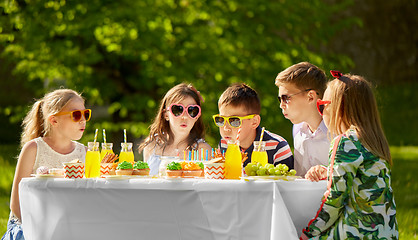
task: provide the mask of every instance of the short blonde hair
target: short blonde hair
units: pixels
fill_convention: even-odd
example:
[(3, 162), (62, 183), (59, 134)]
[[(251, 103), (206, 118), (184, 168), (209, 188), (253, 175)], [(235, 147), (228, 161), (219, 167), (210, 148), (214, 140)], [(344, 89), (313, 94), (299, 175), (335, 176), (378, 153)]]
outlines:
[(278, 87), (282, 84), (286, 84), (290, 83), (295, 85), (301, 90), (311, 89), (317, 92), (320, 98), (322, 98), (327, 84), (327, 79), (324, 71), (312, 64), (308, 62), (300, 62), (289, 67), (278, 74), (275, 80), (275, 83)]

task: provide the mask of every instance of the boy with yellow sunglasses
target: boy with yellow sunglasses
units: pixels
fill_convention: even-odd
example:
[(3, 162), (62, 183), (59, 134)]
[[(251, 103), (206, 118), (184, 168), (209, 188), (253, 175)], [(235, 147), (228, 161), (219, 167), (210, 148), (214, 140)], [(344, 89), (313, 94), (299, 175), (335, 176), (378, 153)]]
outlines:
[[(261, 104), (257, 92), (248, 85), (242, 83), (232, 85), (223, 92), (218, 102), (219, 114), (213, 116), (215, 124), (219, 127), (221, 138), (219, 145), (220, 150), (223, 152), (227, 150), (227, 142), (230, 140), (236, 140), (239, 128), (240, 130), (239, 141), (241, 150), (247, 153), (248, 159), (244, 162), (243, 167), (251, 162), (251, 155), (254, 148), (253, 141), (260, 141), (261, 129), (259, 125), (261, 120), (260, 114)], [(265, 148), (268, 156), (268, 162), (275, 165), (279, 163), (286, 164), (292, 170), (294, 166), (294, 162), (291, 150), (286, 140), (280, 136), (265, 130), (263, 137), (263, 141), (267, 143)]]

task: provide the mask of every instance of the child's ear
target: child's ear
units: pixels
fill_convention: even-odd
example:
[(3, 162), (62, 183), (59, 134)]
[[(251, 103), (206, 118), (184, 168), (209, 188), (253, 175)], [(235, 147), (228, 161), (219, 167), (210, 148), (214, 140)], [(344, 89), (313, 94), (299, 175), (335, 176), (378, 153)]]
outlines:
[(317, 98), (318, 100), (318, 96), (317, 94), (314, 90), (310, 90), (307, 95), (308, 97), (309, 102), (314, 102), (316, 105)]
[(164, 110), (163, 116), (166, 121), (169, 121), (169, 117), (166, 110), (165, 112)]
[(256, 114), (258, 115), (255, 115), (253, 119), (250, 120), (252, 120), (251, 125), (252, 128), (255, 129), (260, 125), (261, 119), (260, 115)]
[(48, 117), (48, 122), (52, 125), (58, 124), (56, 123), (58, 122), (56, 117), (53, 115), (52, 115)]

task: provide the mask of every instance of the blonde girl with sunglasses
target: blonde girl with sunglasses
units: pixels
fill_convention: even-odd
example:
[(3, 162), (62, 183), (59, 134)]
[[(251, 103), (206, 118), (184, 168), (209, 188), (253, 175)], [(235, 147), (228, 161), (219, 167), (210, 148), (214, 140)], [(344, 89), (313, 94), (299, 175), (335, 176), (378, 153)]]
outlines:
[(10, 204), (11, 212), (6, 232), (2, 239), (8, 240), (11, 239), (17, 240), (24, 239), (21, 224), (21, 213), (20, 211), (18, 189), (21, 179), (35, 173), (39, 166), (43, 166), (50, 168), (63, 168), (62, 163), (77, 159), (84, 161), (86, 153), (86, 149), (84, 145), (75, 141), (82, 137), (86, 127), (86, 123), (90, 118), (91, 114), (91, 110), (85, 108), (84, 100), (79, 93), (69, 89), (60, 89), (46, 94), (43, 98), (35, 102), (23, 121), (23, 131), (21, 137), (21, 151), (19, 155), (12, 188)]
[[(398, 227), (396, 217), (396, 207), (391, 182), (391, 170), (392, 160), (388, 143), (382, 129), (377, 106), (370, 84), (361, 76), (345, 74), (335, 71), (331, 71), (335, 79), (329, 83), (322, 99), (317, 101), (317, 108), (332, 136), (336, 136), (331, 144), (329, 170), (324, 172), (328, 177), (328, 187), (316, 216), (312, 219), (302, 233), (301, 239), (398, 239)], [(306, 178), (313, 180), (321, 177), (322, 173), (314, 169), (308, 171)]]
[(139, 153), (143, 151), (144, 161), (149, 163), (150, 169), (150, 175), (158, 174), (159, 166), (161, 162), (161, 156), (179, 156), (182, 160), (184, 157), (183, 151), (202, 149), (211, 153), (211, 146), (204, 141), (205, 130), (203, 122), (201, 118), (201, 106), (202, 98), (199, 92), (190, 84), (181, 83), (175, 86), (168, 91), (162, 100), (157, 114), (154, 121), (150, 127), (150, 132), (148, 136), (139, 147)]

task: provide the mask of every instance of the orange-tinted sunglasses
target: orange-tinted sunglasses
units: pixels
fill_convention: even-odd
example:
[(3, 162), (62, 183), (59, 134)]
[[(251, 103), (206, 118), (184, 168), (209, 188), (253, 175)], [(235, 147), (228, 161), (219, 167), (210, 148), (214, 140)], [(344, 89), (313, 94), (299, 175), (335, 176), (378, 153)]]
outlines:
[(83, 115), (86, 121), (89, 121), (91, 117), (91, 109), (86, 109), (84, 110), (76, 110), (68, 112), (61, 112), (54, 115), (57, 116), (69, 114), (71, 115), (71, 118), (73, 122), (77, 122), (81, 121)]

